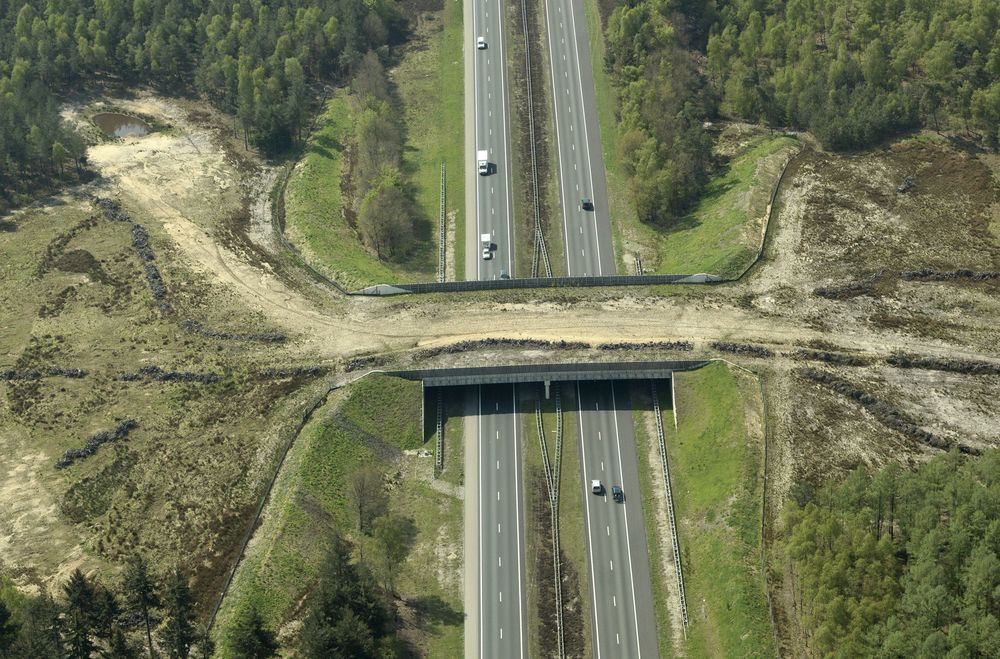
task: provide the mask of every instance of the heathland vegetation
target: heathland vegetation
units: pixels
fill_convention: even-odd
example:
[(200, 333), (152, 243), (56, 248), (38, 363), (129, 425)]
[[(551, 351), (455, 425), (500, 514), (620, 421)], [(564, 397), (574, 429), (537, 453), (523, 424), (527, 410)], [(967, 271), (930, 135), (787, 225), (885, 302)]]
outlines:
[(721, 116), (810, 131), (826, 148), (841, 150), (865, 148), (903, 131), (924, 127), (936, 130), (957, 129), (995, 148), (1000, 140), (1000, 7), (986, 0), (950, 0), (943, 2), (915, 2), (904, 0), (792, 0), (763, 3), (752, 0), (639, 0), (617, 6), (606, 22), (606, 65), (619, 90), (620, 154), (630, 180), (636, 213), (643, 222), (670, 227), (691, 205), (705, 186), (711, 166), (710, 147), (702, 122)]

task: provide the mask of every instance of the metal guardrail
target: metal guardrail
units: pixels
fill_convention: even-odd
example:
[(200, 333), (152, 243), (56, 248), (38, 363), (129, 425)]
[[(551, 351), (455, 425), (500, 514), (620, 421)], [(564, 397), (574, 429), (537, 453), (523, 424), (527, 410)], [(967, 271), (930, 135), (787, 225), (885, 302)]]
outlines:
[(551, 526), (550, 530), (553, 554), (554, 588), (559, 658), (565, 657), (565, 642), (561, 570), (559, 528), (559, 479), (561, 456), (561, 402), (557, 389), (556, 400), (557, 428), (555, 466), (554, 470), (549, 457), (543, 422), (540, 395), (536, 403), (536, 422), (550, 506)]
[(441, 389), (438, 389), (437, 394), (436, 435), (436, 463), (437, 471), (440, 472), (444, 469), (444, 456), (443, 452), (444, 448), (443, 421), (443, 393)]
[(376, 296), (386, 296), (410, 293), (460, 292), (497, 290), (571, 287), (630, 286), (641, 286), (671, 284), (692, 284), (721, 283), (729, 280), (715, 275), (700, 273), (698, 274), (657, 274), (636, 276), (626, 275), (615, 275), (588, 277), (544, 277), (416, 283), (384, 284), (377, 284), (351, 293), (351, 295)]
[(538, 196), (538, 182), (535, 134), (535, 126), (533, 110), (531, 70), (531, 47), (528, 28), (526, 6), (525, 0), (521, 0), (521, 13), (524, 38), (525, 58), (526, 102), (528, 118), (532, 196), (534, 219), (534, 251), (531, 271), (532, 277), (538, 277), (538, 256), (541, 255), (547, 278), (552, 276), (551, 266), (541, 227), (540, 214), (540, 202)]
[(445, 163), (442, 159), (440, 170), (440, 198), (439, 221), (439, 251), (438, 282), (443, 283), (446, 279), (446, 168)]
[(669, 522), (680, 603), (681, 604), (682, 618), (686, 637), (686, 630), (689, 620), (682, 571), (681, 558), (676, 524), (675, 513), (669, 474), (665, 436), (655, 380), (651, 380), (651, 390), (659, 444), (662, 468), (663, 470)]

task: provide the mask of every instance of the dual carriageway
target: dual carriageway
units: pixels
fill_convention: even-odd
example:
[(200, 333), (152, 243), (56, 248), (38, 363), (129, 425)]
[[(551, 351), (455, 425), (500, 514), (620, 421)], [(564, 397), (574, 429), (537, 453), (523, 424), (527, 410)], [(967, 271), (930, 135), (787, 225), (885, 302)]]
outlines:
[[(584, 496), (594, 655), (598, 657), (657, 657), (649, 564), (640, 498), (632, 415), (623, 386), (605, 382), (576, 382), (577, 418), (581, 443), (581, 473), (565, 475), (565, 496)], [(475, 526), (477, 550), (466, 554), (478, 557), (475, 587), (466, 591), (468, 611), (475, 610), (466, 631), (466, 656), (507, 658), (528, 656), (523, 490), (517, 384), (481, 385), (473, 411), (477, 422), (466, 425), (466, 449), (474, 453), (475, 474), (467, 473), (468, 500), (467, 521)], [(497, 0), (465, 0), (466, 20), (466, 101), (467, 279), (493, 280), (505, 273), (515, 277), (513, 197), (511, 182), (511, 134), (504, 26), (504, 4)], [(547, 0), (545, 8), (567, 273), (575, 277), (615, 274), (615, 262), (589, 47), (586, 33), (577, 28), (587, 24), (582, 0)], [(622, 485), (627, 496), (623, 505), (589, 492), (591, 479)], [(489, 151), (490, 174), (479, 176), (471, 159), (478, 150)], [(493, 244), (492, 259), (481, 258), (479, 235), (490, 234)], [(583, 208), (583, 199), (592, 199), (593, 208)], [(480, 36), (486, 48), (476, 48)]]

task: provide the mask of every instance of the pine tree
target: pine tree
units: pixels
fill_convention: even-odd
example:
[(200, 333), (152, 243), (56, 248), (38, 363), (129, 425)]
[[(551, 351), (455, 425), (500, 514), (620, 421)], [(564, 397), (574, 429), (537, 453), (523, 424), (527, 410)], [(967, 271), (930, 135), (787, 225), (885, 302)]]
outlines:
[(129, 563), (126, 569), (123, 584), (123, 588), (126, 599), (130, 606), (141, 613), (145, 625), (147, 640), (147, 645), (150, 659), (154, 656), (151, 628), (151, 614), (160, 604), (155, 583), (149, 573), (146, 561), (139, 555), (135, 555)]
[(5, 659), (13, 655), (13, 647), (18, 635), (20, 626), (11, 619), (11, 613), (4, 602), (0, 599), (0, 658)]
[(262, 618), (256, 608), (250, 607), (242, 611), (238, 614), (228, 635), (228, 644), (235, 655), (244, 659), (265, 659), (276, 656), (278, 645), (274, 633), (264, 627)]
[(193, 598), (186, 578), (179, 568), (175, 568), (169, 576), (164, 591), (164, 607), (167, 618), (163, 624), (162, 639), (170, 659), (188, 659), (196, 639), (196, 634), (194, 624)]
[(89, 659), (95, 647), (92, 637), (96, 629), (98, 613), (95, 606), (95, 588), (80, 570), (76, 569), (62, 589), (67, 599), (66, 614), (66, 625), (64, 633), (64, 640), (67, 657), (74, 659)]

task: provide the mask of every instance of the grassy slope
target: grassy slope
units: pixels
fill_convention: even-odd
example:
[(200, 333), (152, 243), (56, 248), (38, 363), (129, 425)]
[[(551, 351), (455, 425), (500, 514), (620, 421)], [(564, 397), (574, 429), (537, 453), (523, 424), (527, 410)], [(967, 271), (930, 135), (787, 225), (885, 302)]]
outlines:
[(685, 273), (706, 272), (720, 275), (735, 276), (749, 264), (759, 248), (759, 235), (746, 235), (744, 224), (763, 215), (764, 208), (746, 208), (746, 198), (752, 188), (770, 191), (774, 178), (758, 171), (758, 163), (763, 159), (780, 151), (792, 151), (798, 141), (785, 137), (760, 137), (755, 139), (743, 153), (734, 159), (726, 172), (711, 179), (698, 203), (690, 214), (679, 221), (678, 225), (685, 227), (665, 234), (660, 238), (658, 272), (671, 273)]
[[(462, 597), (460, 580), (461, 568), (462, 501), (457, 497), (440, 493), (429, 486), (431, 458), (406, 457), (394, 465), (381, 459), (336, 422), (336, 414), (398, 448), (412, 448), (420, 443), (419, 418), (420, 384), (383, 377), (368, 377), (335, 394), (328, 405), (318, 411), (290, 452), (262, 521), (234, 580), (215, 629), (221, 639), (234, 611), (246, 605), (256, 605), (271, 628), (284, 629), (287, 638), (301, 614), (301, 599), (308, 594), (325, 553), (324, 538), (336, 532), (357, 541), (346, 485), (352, 472), (364, 465), (373, 465), (389, 473), (404, 472), (391, 490), (391, 510), (414, 518), (419, 529), (418, 545), (398, 576), (397, 589), (402, 597), (441, 601), (418, 634), (418, 644), (431, 656), (458, 656), (462, 647)], [(385, 415), (385, 409), (401, 410), (399, 414)], [(369, 539), (362, 539), (366, 552), (371, 550)], [(452, 548), (445, 554), (438, 553), (439, 548)]]
[[(418, 44), (406, 51), (398, 67), (391, 72), (403, 104), (407, 135), (404, 168), (415, 191), (419, 242), (413, 254), (403, 263), (383, 263), (361, 245), (356, 233), (343, 219), (340, 183), (344, 166), (344, 148), (353, 120), (346, 90), (338, 90), (329, 101), (303, 159), (288, 181), (285, 200), (286, 231), (308, 261), (349, 289), (380, 282), (432, 280), (436, 274), (441, 159), (446, 162), (446, 213), (455, 214), (457, 232), (454, 244), (461, 247), (464, 234), (464, 179), (462, 175), (462, 139), (455, 139), (463, 124), (463, 87), (461, 54), (462, 14), (460, 1), (449, 0)], [(461, 248), (456, 249), (456, 272), (463, 272), (463, 256)]]
[[(640, 490), (643, 502), (643, 509), (650, 566), (653, 575), (652, 588), (659, 651), (661, 657), (670, 657), (677, 653), (672, 644), (670, 623), (668, 609), (666, 576), (660, 570), (663, 554), (668, 548), (661, 546), (654, 531), (657, 527), (656, 506), (662, 505), (653, 501), (653, 472), (651, 468), (649, 454), (650, 445), (658, 440), (647, 432), (645, 421), (647, 416), (652, 414), (652, 397), (648, 382), (635, 382), (630, 392), (632, 404), (637, 457), (639, 470)], [(669, 408), (669, 389), (661, 383), (658, 387), (664, 430), (673, 426), (672, 412)]]
[(676, 374), (676, 397), (679, 425), (677, 433), (668, 437), (669, 460), (678, 522), (690, 624), (686, 652), (691, 656), (774, 656), (775, 651), (759, 564), (762, 451), (758, 444), (748, 444), (740, 390), (737, 381), (724, 364), (716, 363), (697, 371)]

